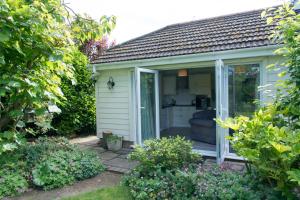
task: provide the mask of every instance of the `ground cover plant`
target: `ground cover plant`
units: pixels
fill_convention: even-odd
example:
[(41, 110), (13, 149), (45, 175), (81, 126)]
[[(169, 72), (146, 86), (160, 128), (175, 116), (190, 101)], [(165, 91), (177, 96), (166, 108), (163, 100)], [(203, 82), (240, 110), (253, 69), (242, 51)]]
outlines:
[(145, 146), (136, 148), (130, 156), (131, 159), (138, 160), (139, 164), (130, 174), (125, 176), (122, 182), (125, 186), (129, 187), (130, 192), (135, 199), (145, 200), (148, 199), (173, 199), (177, 200), (190, 199), (226, 199), (249, 200), (256, 199), (260, 200), (271, 199), (275, 200), (286, 199), (277, 191), (272, 186), (262, 180), (253, 173), (249, 174), (238, 172), (234, 172), (229, 170), (224, 167), (220, 168), (217, 165), (210, 169), (203, 168), (200, 156), (192, 152), (192, 144), (180, 136), (175, 138), (167, 138), (145, 141)]
[(89, 178), (101, 173), (104, 169), (104, 167), (95, 153), (85, 150), (83, 150), (74, 145), (70, 144), (66, 138), (50, 138), (42, 137), (33, 143), (23, 146), (17, 150), (9, 153), (5, 157), (9, 157), (12, 159), (1, 159), (0, 164), (4, 167), (0, 169), (0, 198), (15, 195), (24, 191), (30, 186), (45, 190), (61, 187), (65, 185), (71, 184), (77, 181)]

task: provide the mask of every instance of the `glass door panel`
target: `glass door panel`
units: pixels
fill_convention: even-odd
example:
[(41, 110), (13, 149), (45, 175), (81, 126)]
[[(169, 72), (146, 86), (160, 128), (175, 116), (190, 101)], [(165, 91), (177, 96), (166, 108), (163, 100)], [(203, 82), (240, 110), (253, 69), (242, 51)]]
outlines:
[[(224, 120), (228, 117), (228, 67), (224, 65), (223, 61), (221, 60), (217, 60), (216, 63), (216, 94), (216, 114), (217, 118)], [(217, 141), (217, 161), (219, 164), (223, 162), (227, 151), (226, 148), (226, 142), (225, 138), (228, 134), (228, 129), (222, 128), (221, 126), (217, 125), (217, 133), (216, 137)]]
[(137, 93), (138, 115), (138, 135), (139, 143), (142, 144), (146, 140), (155, 138), (159, 136), (159, 126), (158, 121), (159, 123), (158, 98), (158, 72), (153, 70), (137, 68)]
[[(237, 115), (251, 116), (255, 110), (257, 106), (255, 102), (259, 97), (258, 87), (260, 83), (260, 68), (259, 64), (250, 64), (246, 65), (239, 65), (229, 66), (228, 70), (229, 74), (228, 76), (229, 106), (229, 116), (232, 117), (239, 116)], [(234, 151), (229, 143), (229, 153), (234, 153)], [(233, 131), (229, 129), (229, 134), (232, 135)]]

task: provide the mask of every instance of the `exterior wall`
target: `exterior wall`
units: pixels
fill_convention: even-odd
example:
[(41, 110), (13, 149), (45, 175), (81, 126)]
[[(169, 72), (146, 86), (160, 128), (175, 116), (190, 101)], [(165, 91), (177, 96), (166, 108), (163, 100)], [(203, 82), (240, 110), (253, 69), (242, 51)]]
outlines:
[(267, 65), (268, 66), (271, 64), (276, 64), (277, 66), (283, 62), (283, 58), (276, 56), (271, 56), (273, 57), (269, 57), (265, 58), (262, 64), (262, 77), (261, 75), (262, 81), (262, 89), (261, 93), (262, 97), (261, 98), (263, 103), (268, 103), (272, 102), (274, 95), (278, 86), (277, 85), (280, 80), (284, 80), (288, 78), (288, 76), (282, 77), (278, 77), (278, 73), (281, 71), (275, 68), (273, 69), (267, 69)]
[[(135, 114), (135, 98), (133, 98), (133, 93), (135, 90), (135, 83), (133, 73), (133, 68), (127, 68), (123, 69), (101, 70), (96, 83), (96, 90), (97, 128), (97, 136), (101, 138), (103, 131), (112, 131), (113, 133), (124, 137), (124, 140), (132, 141), (136, 141), (135, 128), (136, 123)], [(234, 59), (235, 63), (243, 62), (256, 63), (261, 63), (261, 84), (263, 89), (261, 93), (261, 99), (263, 103), (271, 102), (276, 89), (276, 83), (279, 79), (277, 70), (268, 70), (266, 67), (270, 64), (276, 63), (276, 62), (280, 63), (283, 59), (273, 56), (269, 57), (257, 58), (260, 62), (255, 61), (256, 59), (250, 61), (244, 60)], [(106, 87), (110, 76), (114, 79), (115, 86), (111, 91)]]
[[(103, 131), (112, 131), (113, 133), (124, 137), (124, 140), (133, 141), (133, 135), (129, 134), (132, 133), (131, 119), (132, 113), (130, 113), (131, 109), (131, 100), (132, 96), (131, 83), (131, 71), (128, 69), (116, 69), (114, 70), (108, 70), (100, 71), (97, 77), (96, 88), (96, 116), (97, 132), (97, 136), (101, 138)], [(112, 77), (115, 83), (114, 89), (108, 89), (107, 84), (109, 77)]]

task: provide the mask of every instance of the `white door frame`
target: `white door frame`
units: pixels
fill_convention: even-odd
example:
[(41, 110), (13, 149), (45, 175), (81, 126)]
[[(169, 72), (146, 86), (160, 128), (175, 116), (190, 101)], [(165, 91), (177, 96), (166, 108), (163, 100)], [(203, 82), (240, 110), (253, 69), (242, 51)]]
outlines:
[[(222, 119), (220, 120), (224, 120), (229, 117), (228, 116), (228, 66), (224, 65), (223, 61), (221, 59), (217, 59), (215, 64), (215, 68), (216, 74), (215, 72), (216, 82), (216, 117)], [(225, 148), (227, 147), (225, 138), (228, 133), (228, 129), (223, 128), (217, 124), (216, 129), (216, 141), (217, 159), (217, 163), (220, 164), (223, 162), (226, 156), (227, 149)]]
[(156, 70), (153, 70), (136, 67), (135, 70), (136, 84), (136, 103), (137, 109), (136, 107), (137, 115), (137, 140), (138, 144), (142, 145), (142, 141), (141, 124), (141, 112), (140, 112), (142, 108), (141, 105), (141, 94), (140, 89), (141, 91), (140, 82), (141, 84), (140, 77), (141, 72), (147, 73), (151, 73), (155, 75), (155, 119), (155, 123), (156, 127), (155, 128), (156, 134), (156, 138), (159, 138), (160, 136), (159, 109), (159, 87), (158, 73), (160, 73)]

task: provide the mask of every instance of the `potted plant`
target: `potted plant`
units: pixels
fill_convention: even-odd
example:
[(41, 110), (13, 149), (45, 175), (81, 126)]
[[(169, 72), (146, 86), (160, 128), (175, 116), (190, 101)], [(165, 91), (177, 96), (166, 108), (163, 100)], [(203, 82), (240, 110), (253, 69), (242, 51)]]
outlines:
[(108, 150), (115, 151), (117, 151), (121, 149), (122, 147), (122, 143), (123, 137), (118, 136), (113, 134), (109, 135), (108, 135), (106, 139), (106, 143), (107, 143)]
[(108, 149), (107, 144), (107, 137), (108, 137), (113, 134), (112, 133), (111, 131), (104, 131), (103, 134), (102, 142), (102, 146), (104, 149)]

